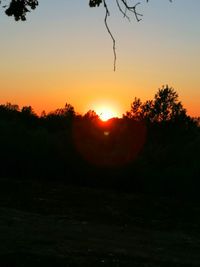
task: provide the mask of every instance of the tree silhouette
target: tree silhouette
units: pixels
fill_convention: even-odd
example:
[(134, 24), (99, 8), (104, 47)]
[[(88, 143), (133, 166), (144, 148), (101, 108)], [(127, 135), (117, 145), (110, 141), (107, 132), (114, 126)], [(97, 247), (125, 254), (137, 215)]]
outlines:
[(134, 120), (141, 120), (142, 118), (142, 109), (143, 105), (140, 99), (140, 98), (135, 97), (135, 98), (131, 105), (131, 110), (125, 113), (127, 114), (125, 116), (129, 118), (134, 118)]
[(90, 110), (84, 115), (76, 114), (72, 105), (67, 104), (62, 108), (58, 108), (53, 112), (39, 116), (35, 115), (31, 106), (26, 106), (19, 109), (19, 106), (9, 103), (0, 106), (0, 145), (1, 149), (0, 158), (1, 165), (0, 172), (0, 178), (4, 178), (31, 179), (38, 179), (42, 181), (62, 181), (69, 184), (108, 187), (138, 192), (161, 192), (167, 193), (187, 192), (192, 189), (198, 190), (200, 167), (199, 163), (200, 147), (200, 131), (199, 118), (193, 119), (186, 115), (186, 111), (179, 100), (177, 92), (169, 86), (162, 86), (157, 92), (152, 100), (142, 102), (139, 98), (135, 98), (128, 113), (124, 118), (114, 118), (106, 122), (99, 120), (95, 112)]
[(24, 106), (23, 108), (22, 106), (21, 112), (22, 114), (28, 117), (29, 116), (36, 116), (36, 115), (32, 107), (30, 106)]
[(91, 110), (87, 111), (84, 115), (84, 118), (90, 120), (95, 120), (99, 119), (99, 117), (97, 113), (93, 110)]
[(158, 122), (163, 121), (173, 121), (177, 119), (178, 117), (182, 116), (186, 116), (186, 111), (183, 107), (180, 101), (178, 101), (178, 95), (176, 91), (172, 88), (169, 88), (168, 85), (165, 88), (163, 85), (162, 89), (159, 89), (154, 98), (153, 108), (152, 113), (153, 111), (153, 120)]
[(172, 88), (167, 85), (159, 89), (155, 96), (153, 100), (148, 100), (145, 102), (143, 104), (139, 98), (135, 98), (131, 105), (131, 110), (127, 112), (124, 116), (136, 120), (146, 120), (152, 122), (175, 122), (179, 121), (186, 122), (188, 116), (186, 115), (186, 111), (182, 104), (178, 99), (178, 95), (177, 92)]
[(69, 127), (70, 124), (71, 126), (72, 121), (76, 114), (76, 113), (73, 106), (70, 104), (66, 103), (64, 108), (59, 108), (47, 114), (47, 116), (45, 113), (42, 117), (46, 124), (48, 129), (53, 130), (51, 131), (56, 131), (65, 129)]
[(15, 104), (8, 103), (4, 105), (2, 105), (4, 104), (0, 105), (0, 120), (1, 118), (4, 119), (8, 119), (8, 118), (12, 120), (18, 117), (19, 113), (19, 106)]
[(75, 112), (74, 107), (70, 104), (66, 103), (64, 108), (57, 109), (54, 113), (56, 114), (54, 115), (57, 115), (61, 117), (66, 117), (64, 118), (68, 117), (66, 118), (71, 118), (75, 116)]

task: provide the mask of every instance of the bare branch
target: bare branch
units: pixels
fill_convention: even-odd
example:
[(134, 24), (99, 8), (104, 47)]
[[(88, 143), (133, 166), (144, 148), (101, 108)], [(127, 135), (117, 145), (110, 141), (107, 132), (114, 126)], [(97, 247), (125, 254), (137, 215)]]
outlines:
[[(127, 14), (128, 12), (133, 14), (135, 17), (136, 21), (140, 21), (143, 15), (137, 11), (138, 5), (140, 5), (140, 2), (137, 1), (137, 2), (132, 5), (128, 4), (128, 1), (126, 0), (115, 0), (118, 8), (121, 13), (122, 13), (124, 18), (128, 19), (130, 22), (130, 18)], [(109, 15), (110, 17), (110, 12), (107, 5), (107, 0), (90, 0), (90, 6), (93, 7), (99, 6), (102, 2), (103, 2), (106, 13), (105, 14), (104, 22), (107, 30), (112, 40), (113, 44), (114, 62), (114, 72), (116, 69), (116, 62), (117, 58), (116, 53), (116, 42), (114, 37), (109, 27), (107, 21)], [(150, 1), (148, 0), (144, 0), (148, 3)], [(135, 2), (135, 0), (129, 0), (133, 2), (133, 1)], [(172, 2), (172, 0), (168, 0), (171, 2)]]
[[(139, 2), (138, 2), (132, 6), (131, 6), (127, 4), (127, 0), (120, 0), (121, 2), (124, 6), (126, 10), (133, 13), (134, 14), (137, 21), (140, 21), (141, 19), (140, 17), (144, 16), (143, 15), (137, 12), (137, 6), (141, 3)], [(118, 2), (118, 0), (115, 1)], [(122, 12), (123, 14), (125, 13), (123, 12)], [(148, 0), (147, 1), (148, 3)], [(121, 10), (120, 11), (121, 13)]]
[(114, 72), (116, 69), (116, 58), (117, 60), (116, 53), (116, 43), (115, 39), (112, 34), (108, 25), (107, 20), (108, 16), (110, 16), (110, 13), (107, 5), (106, 0), (103, 0), (105, 11), (106, 9), (106, 12), (104, 20), (105, 25), (108, 32), (113, 42), (113, 46), (114, 62)]
[(117, 5), (119, 10), (123, 15), (123, 16), (129, 20), (130, 22), (130, 18), (127, 16), (126, 12), (127, 14), (127, 9), (123, 10), (122, 9), (120, 5), (119, 0), (116, 0)]
[[(131, 6), (127, 4), (127, 0), (116, 0), (116, 3), (120, 12), (122, 13), (124, 17), (128, 19), (130, 22), (130, 19), (128, 15), (127, 16), (127, 11), (132, 12), (135, 16), (136, 20), (139, 22), (141, 19), (142, 14), (138, 13), (136, 9), (137, 9), (137, 7), (140, 3), (141, 2), (137, 2), (135, 5)], [(104, 7), (106, 12), (105, 15), (104, 22), (107, 30), (112, 40), (113, 44), (114, 63), (114, 72), (116, 69), (116, 62), (117, 58), (116, 51), (116, 42), (114, 37), (108, 25), (107, 19), (110, 14), (107, 4), (107, 0), (103, 0)], [(101, 2), (101, 0), (98, 0), (98, 3), (94, 0), (90, 0), (90, 5), (94, 7), (96, 3), (96, 5), (99, 5)], [(124, 11), (120, 4), (120, 1), (123, 6), (124, 6)], [(148, 0), (147, 1), (148, 3)]]

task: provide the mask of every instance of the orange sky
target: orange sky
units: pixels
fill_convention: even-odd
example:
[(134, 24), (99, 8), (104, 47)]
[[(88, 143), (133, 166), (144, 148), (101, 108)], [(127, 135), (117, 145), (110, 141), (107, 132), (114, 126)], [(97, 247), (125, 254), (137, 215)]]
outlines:
[(79, 0), (69, 3), (58, 0), (59, 5), (55, 7), (55, 0), (42, 1), (37, 10), (28, 15), (28, 22), (15, 22), (1, 13), (0, 20), (0, 31), (1, 35), (0, 52), (0, 103), (12, 102), (21, 105), (31, 105), (38, 114), (43, 110), (51, 111), (64, 106), (66, 102), (72, 104), (77, 112), (84, 113), (90, 109), (94, 109), (102, 105), (109, 105), (119, 115), (128, 111), (135, 96), (143, 100), (152, 99), (158, 88), (166, 84), (173, 87), (178, 93), (181, 101), (191, 116), (200, 116), (200, 111), (200, 55), (199, 51), (200, 43), (200, 19), (199, 15), (200, 5), (198, 1), (178, 0), (171, 4), (164, 0), (141, 5), (140, 9), (145, 16), (139, 24), (133, 18), (131, 23), (125, 21), (113, 6), (109, 24), (116, 39), (117, 51), (117, 70), (113, 73), (113, 62), (112, 43), (103, 23), (104, 15), (104, 8), (90, 9), (85, 1)]

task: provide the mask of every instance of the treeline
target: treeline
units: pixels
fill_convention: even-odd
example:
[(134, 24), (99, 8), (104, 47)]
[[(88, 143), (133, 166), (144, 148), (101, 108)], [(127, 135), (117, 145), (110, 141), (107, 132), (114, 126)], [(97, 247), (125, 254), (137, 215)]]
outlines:
[(143, 103), (136, 97), (131, 105), (131, 109), (124, 114), (122, 118), (114, 118), (106, 122), (102, 122), (94, 111), (89, 111), (83, 115), (77, 114), (72, 105), (66, 103), (65, 107), (40, 116), (36, 115), (31, 106), (20, 108), (16, 105), (8, 104), (0, 105), (0, 165), (0, 178), (25, 179), (33, 179), (57, 181), (71, 184), (114, 188), (114, 189), (138, 192), (147, 192), (173, 194), (198, 194), (200, 184), (199, 180), (200, 174), (200, 136), (199, 119), (189, 117), (178, 99), (178, 95), (174, 89), (166, 86), (156, 92), (154, 99)]

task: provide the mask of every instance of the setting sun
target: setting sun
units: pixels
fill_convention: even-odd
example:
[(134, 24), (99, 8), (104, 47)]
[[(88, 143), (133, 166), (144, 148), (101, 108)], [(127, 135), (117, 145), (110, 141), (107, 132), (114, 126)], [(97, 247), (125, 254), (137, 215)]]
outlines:
[(99, 116), (99, 117), (102, 121), (106, 121), (114, 117), (117, 117), (117, 114), (111, 109), (106, 107), (102, 107), (100, 108), (96, 110), (98, 111), (96, 111)]

